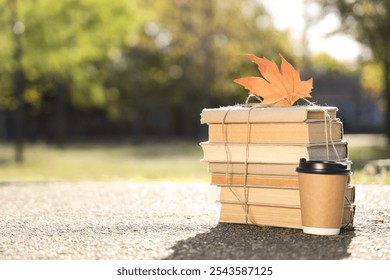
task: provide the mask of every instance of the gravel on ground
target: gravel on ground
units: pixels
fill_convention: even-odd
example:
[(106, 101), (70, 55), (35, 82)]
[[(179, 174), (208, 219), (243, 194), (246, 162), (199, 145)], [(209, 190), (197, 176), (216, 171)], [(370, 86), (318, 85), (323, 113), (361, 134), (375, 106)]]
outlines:
[(17, 184), (5, 183), (0, 185), (0, 260), (31, 260), (35, 259), (76, 260), (109, 260), (184, 259), (357, 259), (361, 260), (374, 259), (390, 259), (390, 185), (356, 185), (356, 212), (353, 229), (344, 230), (339, 236), (321, 236), (304, 234), (301, 230), (271, 227), (218, 223), (219, 208), (218, 197), (218, 188), (203, 182), (152, 182), (148, 183), (124, 182), (90, 182), (70, 183), (47, 182), (43, 183), (23, 183)]

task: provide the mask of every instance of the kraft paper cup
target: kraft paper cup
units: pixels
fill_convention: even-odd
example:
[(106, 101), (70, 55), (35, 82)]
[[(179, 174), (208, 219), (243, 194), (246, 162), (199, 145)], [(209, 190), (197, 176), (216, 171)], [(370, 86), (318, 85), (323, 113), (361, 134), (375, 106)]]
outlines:
[(298, 173), (298, 177), (300, 197), (303, 232), (308, 234), (329, 235), (335, 235), (339, 234), (342, 223), (344, 205), (345, 189), (351, 171), (347, 165), (339, 162), (331, 161), (307, 161), (301, 158), (299, 166), (295, 169)]

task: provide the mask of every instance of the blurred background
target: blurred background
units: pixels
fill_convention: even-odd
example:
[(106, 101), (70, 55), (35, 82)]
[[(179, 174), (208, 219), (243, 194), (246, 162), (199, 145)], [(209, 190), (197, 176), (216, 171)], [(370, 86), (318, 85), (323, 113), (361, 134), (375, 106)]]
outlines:
[(314, 78), (314, 88), (311, 101), (321, 105), (338, 106), (348, 142), (357, 182), (390, 182), (389, 175), (390, 98), (390, 0), (292, 0), (288, 1), (274, 0), (117, 0), (113, 1), (93, 0), (0, 0), (0, 182), (28, 181), (131, 180), (208, 180), (207, 166), (199, 162), (203, 155), (198, 142), (207, 139), (207, 127), (200, 125), (200, 111), (205, 108), (243, 103), (247, 96), (246, 90), (231, 81), (239, 77), (259, 75), (256, 66), (239, 54), (250, 53), (280, 62), (279, 53), (300, 70), (302, 79)]

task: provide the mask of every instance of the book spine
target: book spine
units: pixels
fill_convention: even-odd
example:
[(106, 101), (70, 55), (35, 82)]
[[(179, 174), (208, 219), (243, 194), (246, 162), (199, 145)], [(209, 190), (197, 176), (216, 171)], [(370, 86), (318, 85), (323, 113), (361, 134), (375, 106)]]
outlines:
[(290, 176), (263, 176), (249, 175), (245, 176), (245, 174), (238, 174), (236, 175), (219, 173), (221, 174), (211, 174), (211, 183), (215, 185), (239, 185), (243, 186), (244, 184), (254, 186), (258, 186), (267, 185), (271, 186), (298, 187), (298, 175)]
[[(299, 189), (297, 188), (265, 186), (247, 187), (246, 191), (242, 186), (220, 186), (220, 202), (223, 203), (242, 204), (257, 205), (263, 205), (283, 207), (287, 207), (300, 208), (300, 204)], [(355, 197), (354, 186), (346, 186), (345, 200), (344, 202), (346, 206), (354, 203)]]
[(201, 145), (202, 147), (204, 156), (203, 161), (209, 162), (254, 163), (298, 164), (300, 158), (305, 158), (309, 160), (344, 160), (349, 156), (345, 142), (340, 142), (336, 144), (337, 154), (333, 149), (332, 145), (328, 145), (328, 149), (325, 145), (315, 147), (300, 145), (279, 145), (235, 144), (229, 143), (223, 144), (219, 144), (203, 142)]
[[(302, 229), (301, 211), (300, 208), (294, 208), (282, 207), (255, 205), (248, 206), (247, 210), (241, 205), (237, 204), (221, 203), (221, 208), (219, 222), (224, 223), (252, 224), (259, 225), (281, 227)], [(345, 206), (343, 211), (342, 226), (345, 226), (352, 223), (354, 219), (353, 217), (356, 210), (356, 205)]]
[(208, 128), (209, 130), (209, 142), (222, 143), (226, 142), (233, 143), (256, 143), (279, 144), (299, 144), (320, 143), (324, 143), (328, 141), (341, 141), (343, 136), (342, 129), (342, 125), (340, 122), (329, 124), (327, 124), (327, 133), (325, 133), (325, 122), (316, 122), (314, 123), (276, 123), (252, 124), (210, 124)]
[(209, 173), (239, 174), (243, 174), (247, 173), (249, 175), (286, 175), (290, 176), (293, 175), (297, 175), (295, 170), (297, 166), (296, 164), (258, 164), (254, 163), (246, 165), (242, 163), (238, 163), (210, 162), (208, 168)]
[[(308, 120), (324, 120), (325, 116), (323, 111), (320, 109), (315, 109), (306, 107), (298, 107), (294, 106), (293, 108), (284, 107), (268, 108), (255, 108), (250, 110), (244, 107), (236, 108), (204, 109), (201, 113), (201, 124), (220, 123), (259, 123), (282, 122), (302, 122)], [(321, 107), (327, 111), (331, 119), (336, 119), (336, 114), (337, 108), (333, 107)]]

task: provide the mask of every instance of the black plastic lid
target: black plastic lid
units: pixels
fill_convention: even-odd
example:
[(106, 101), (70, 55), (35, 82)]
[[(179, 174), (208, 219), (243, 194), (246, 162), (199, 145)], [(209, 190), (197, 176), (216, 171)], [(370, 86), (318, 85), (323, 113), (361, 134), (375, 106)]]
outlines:
[(301, 173), (320, 174), (324, 174), (345, 175), (349, 175), (352, 173), (350, 169), (347, 164), (335, 161), (306, 161), (305, 157), (300, 159), (299, 167), (296, 168), (296, 171)]

